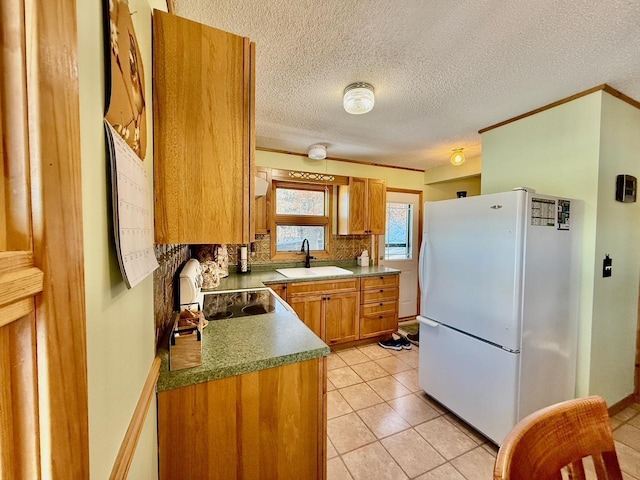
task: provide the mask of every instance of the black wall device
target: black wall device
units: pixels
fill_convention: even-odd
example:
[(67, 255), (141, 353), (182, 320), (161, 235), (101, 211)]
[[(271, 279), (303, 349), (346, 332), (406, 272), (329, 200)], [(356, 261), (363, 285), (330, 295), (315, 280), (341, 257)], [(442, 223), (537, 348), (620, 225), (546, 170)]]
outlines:
[(610, 254), (606, 254), (605, 258), (603, 261), (603, 277), (611, 277), (612, 273), (612, 260), (609, 255)]
[(622, 202), (627, 203), (631, 203), (636, 202), (637, 180), (635, 176), (627, 175), (618, 175), (616, 183), (616, 200)]

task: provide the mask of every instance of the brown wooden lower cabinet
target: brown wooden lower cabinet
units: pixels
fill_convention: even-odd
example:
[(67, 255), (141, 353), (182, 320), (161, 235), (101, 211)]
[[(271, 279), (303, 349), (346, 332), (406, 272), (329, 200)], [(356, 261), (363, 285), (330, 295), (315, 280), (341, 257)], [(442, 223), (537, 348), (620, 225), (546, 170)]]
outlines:
[(361, 299), (360, 314), (359, 337), (361, 339), (380, 336), (386, 334), (392, 333), (398, 330), (399, 275), (382, 275), (363, 278), (361, 282)]
[(313, 330), (316, 335), (329, 345), (353, 341), (358, 339), (360, 292), (360, 279), (356, 277), (351, 279), (310, 282), (303, 282), (290, 284), (287, 290), (287, 300), (302, 321)]
[(325, 342), (325, 295), (316, 294), (289, 298), (288, 302), (302, 321), (320, 338)]
[(159, 478), (163, 480), (184, 479), (256, 480), (277, 479), (326, 479), (326, 358), (320, 358), (249, 373), (158, 393)]

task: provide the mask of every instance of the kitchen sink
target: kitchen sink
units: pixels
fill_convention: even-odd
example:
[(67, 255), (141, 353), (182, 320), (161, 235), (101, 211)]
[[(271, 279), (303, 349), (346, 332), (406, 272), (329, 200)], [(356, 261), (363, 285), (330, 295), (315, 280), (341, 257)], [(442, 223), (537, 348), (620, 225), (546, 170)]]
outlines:
[(322, 276), (353, 275), (352, 271), (335, 266), (317, 266), (319, 267), (303, 268), (305, 267), (293, 268), (276, 269), (276, 271), (288, 278), (300, 278)]

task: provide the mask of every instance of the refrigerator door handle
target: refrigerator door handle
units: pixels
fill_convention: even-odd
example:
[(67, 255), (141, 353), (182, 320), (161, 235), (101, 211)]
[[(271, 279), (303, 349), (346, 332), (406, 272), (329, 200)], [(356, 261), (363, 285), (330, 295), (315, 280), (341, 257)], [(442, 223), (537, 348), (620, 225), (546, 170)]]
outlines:
[(418, 322), (434, 328), (439, 326), (440, 324), (434, 321), (420, 315), (419, 315), (415, 318), (419, 321)]
[(425, 278), (424, 280), (427, 256), (426, 253), (427, 242), (426, 233), (425, 235), (420, 249), (419, 256), (419, 264), (418, 275), (419, 287), (422, 293), (423, 299), (426, 292)]

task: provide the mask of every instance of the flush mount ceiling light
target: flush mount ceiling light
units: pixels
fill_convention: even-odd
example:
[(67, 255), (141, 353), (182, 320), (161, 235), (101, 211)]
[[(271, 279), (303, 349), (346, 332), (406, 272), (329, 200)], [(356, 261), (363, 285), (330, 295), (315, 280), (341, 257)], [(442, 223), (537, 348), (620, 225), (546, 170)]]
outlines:
[(453, 152), (450, 158), (450, 161), (452, 165), (457, 166), (462, 165), (465, 161), (465, 156), (463, 152), (463, 148), (455, 148), (457, 149), (453, 149)]
[(374, 87), (368, 83), (358, 82), (347, 86), (344, 91), (343, 106), (346, 111), (351, 114), (364, 114), (372, 110), (375, 102)]
[(311, 159), (317, 160), (321, 160), (326, 158), (326, 146), (321, 144), (314, 144), (309, 147), (308, 153), (308, 157)]

